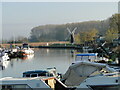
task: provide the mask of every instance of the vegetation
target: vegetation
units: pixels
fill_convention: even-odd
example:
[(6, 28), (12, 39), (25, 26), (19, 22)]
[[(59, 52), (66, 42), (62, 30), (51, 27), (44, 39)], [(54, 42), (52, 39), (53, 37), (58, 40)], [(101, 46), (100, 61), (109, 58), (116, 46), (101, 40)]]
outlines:
[(80, 32), (77, 34), (75, 38), (76, 38), (75, 41), (76, 39), (76, 43), (83, 44), (86, 42), (90, 42), (94, 41), (96, 36), (97, 36), (98, 32), (98, 30), (96, 29), (91, 29), (91, 30)]
[(110, 43), (115, 39), (119, 38), (118, 37), (118, 30), (114, 29), (108, 29), (106, 33), (106, 37), (105, 35), (106, 39), (106, 41)]
[(69, 34), (68, 30), (67, 32), (67, 27), (71, 29), (72, 31), (76, 26), (77, 28), (77, 29), (75, 33), (75, 43), (78, 44), (82, 44), (86, 42), (92, 42), (97, 38), (95, 37), (99, 37), (99, 35), (102, 35), (108, 43), (112, 43), (114, 39), (118, 39), (119, 36), (118, 36), (120, 32), (120, 14), (115, 14), (113, 15), (109, 18), (107, 20), (99, 21), (89, 21), (85, 22), (71, 23), (64, 24), (58, 25), (45, 25), (34, 27), (31, 31), (31, 33), (29, 41), (32, 42), (38, 42), (55, 41), (65, 41), (67, 37)]
[[(39, 42), (43, 41), (41, 42), (46, 41), (65, 41), (66, 38), (69, 34), (68, 30), (67, 32), (67, 27), (71, 29), (69, 30), (73, 30), (76, 26), (77, 28), (77, 29), (75, 33), (75, 38), (77, 34), (77, 36), (79, 36), (78, 33), (82, 33), (81, 34), (89, 31), (93, 29), (97, 30), (102, 33), (99, 33), (104, 35), (109, 26), (108, 20), (103, 20), (105, 21), (90, 21), (84, 22), (74, 23), (70, 23), (59, 25), (47, 25), (35, 27), (31, 30), (31, 35), (29, 40), (32, 42), (38, 42), (39, 40)], [(83, 42), (85, 40), (80, 41)], [(81, 40), (77, 40), (79, 41)], [(77, 41), (76, 43), (78, 43)], [(93, 39), (93, 36), (92, 37)], [(90, 39), (91, 41), (91, 38)]]
[(103, 36), (108, 43), (112, 43), (114, 39), (118, 39), (120, 31), (120, 14), (115, 14), (113, 15), (109, 18), (105, 20), (99, 21), (88, 21), (84, 22), (70, 23), (58, 25), (45, 25), (34, 27), (31, 31), (29, 39), (28, 39), (25, 37), (19, 37), (15, 38), (15, 40), (13, 40), (13, 39), (8, 41), (4, 40), (3, 43), (16, 43), (33, 42), (47, 42), (51, 41), (49, 42), (56, 41), (65, 41), (67, 37), (68, 36), (70, 35), (68, 31), (67, 32), (67, 28), (71, 28), (69, 29), (72, 30), (76, 27), (77, 27), (77, 30), (75, 32), (75, 43), (78, 44), (82, 44), (86, 43), (93, 42), (101, 35)]
[(113, 16), (109, 18), (109, 28), (106, 33), (106, 41), (110, 43), (115, 39), (118, 39), (119, 38), (120, 28), (120, 14), (114, 14)]

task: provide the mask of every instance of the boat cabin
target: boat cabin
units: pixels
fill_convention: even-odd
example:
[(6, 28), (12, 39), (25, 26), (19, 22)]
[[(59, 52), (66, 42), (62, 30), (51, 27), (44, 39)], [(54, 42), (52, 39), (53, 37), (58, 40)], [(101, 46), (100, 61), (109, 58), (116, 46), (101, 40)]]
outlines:
[(95, 61), (97, 58), (97, 53), (83, 53), (79, 54), (76, 54), (76, 59), (74, 60), (79, 61)]
[(23, 77), (38, 77), (42, 76), (49, 77), (56, 77), (57, 75), (56, 71), (54, 70), (56, 69), (51, 69), (53, 70), (42, 70), (28, 71), (23, 73)]
[(38, 70), (40, 71), (28, 71), (23, 73), (23, 77), (34, 77), (45, 76), (49, 76), (47, 77), (52, 76), (53, 76), (53, 74), (48, 72), (49, 71)]
[(22, 47), (25, 48), (29, 48), (29, 45), (27, 43), (23, 43)]

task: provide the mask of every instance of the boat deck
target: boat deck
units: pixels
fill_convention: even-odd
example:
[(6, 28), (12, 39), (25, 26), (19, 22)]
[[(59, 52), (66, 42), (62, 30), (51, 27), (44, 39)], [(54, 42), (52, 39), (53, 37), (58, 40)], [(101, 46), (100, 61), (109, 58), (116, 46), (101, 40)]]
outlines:
[(9, 80), (7, 81), (14, 80), (44, 80), (50, 78), (55, 78), (53, 77), (47, 77), (44, 76), (40, 77), (33, 77), (29, 78), (31, 77), (25, 78), (21, 77), (19, 78), (8, 77), (2, 78), (0, 80), (1, 81)]

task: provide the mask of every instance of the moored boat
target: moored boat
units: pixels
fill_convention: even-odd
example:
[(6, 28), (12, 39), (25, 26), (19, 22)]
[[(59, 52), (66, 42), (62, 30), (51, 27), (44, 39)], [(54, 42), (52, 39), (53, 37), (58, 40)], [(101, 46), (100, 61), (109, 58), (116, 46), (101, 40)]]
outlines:
[(76, 58), (75, 61), (88, 61), (102, 63), (108, 63), (109, 61), (109, 59), (104, 57), (100, 57), (96, 56), (99, 54), (97, 53), (79, 53), (81, 54), (76, 54)]
[(10, 59), (7, 53), (3, 50), (3, 51), (0, 52), (0, 66), (2, 69), (2, 70), (8, 66), (9, 61), (8, 60)]
[(0, 56), (0, 62), (6, 61), (9, 60), (8, 54), (6, 53), (1, 53)]
[(29, 71), (23, 72), (23, 77), (42, 77), (40, 76), (49, 77), (54, 77), (58, 78), (58, 75), (56, 71), (56, 68), (47, 68), (47, 70), (39, 70)]
[(37, 77), (33, 77), (15, 78), (4, 78), (0, 79), (0, 85), (1, 87), (6, 89), (17, 88), (29, 88), (34, 90), (35, 88), (44, 89), (42, 88), (47, 88), (49, 90), (77, 90), (81, 89), (94, 90), (100, 90), (105, 88), (105, 90), (119, 90), (120, 86), (120, 82), (119, 77), (120, 79), (120, 73), (115, 70), (114, 68), (110, 68), (108, 65), (99, 63), (92, 62), (86, 61), (80, 61), (75, 63), (70, 66), (65, 74), (64, 74), (62, 79), (61, 80), (61, 81), (54, 77), (43, 76)]
[(0, 63), (1, 63), (10, 59), (8, 55), (5, 51), (0, 51)]
[(34, 54), (34, 52), (29, 46), (27, 43), (24, 43), (18, 52), (18, 57), (22, 57), (27, 55)]
[(81, 54), (76, 54), (75, 62), (80, 61), (92, 61), (90, 62), (95, 61), (97, 60), (97, 53), (79, 53)]
[[(66, 85), (70, 87), (72, 87), (76, 86), (78, 88), (87, 88), (85, 87), (89, 88), (90, 87), (86, 87), (90, 85), (91, 85), (92, 82), (88, 82), (90, 81), (86, 82), (86, 79), (87, 80), (92, 80), (96, 82), (93, 83), (93, 86), (94, 84), (98, 84), (99, 86), (102, 85), (103, 82), (105, 86), (106, 85), (108, 84), (109, 85), (113, 83), (116, 84), (116, 82), (112, 81), (110, 83), (109, 79), (108, 82), (104, 81), (105, 79), (106, 77), (106, 79), (109, 78), (110, 75), (112, 79), (120, 81), (118, 80), (118, 76), (119, 72), (117, 72), (114, 68), (110, 68), (108, 65), (99, 63), (92, 62), (86, 61), (80, 61), (78, 62), (77, 62), (71, 65), (67, 71), (64, 75), (62, 79), (62, 80), (64, 83)], [(96, 81), (94, 79), (94, 78), (98, 78), (98, 80), (100, 76), (101, 80), (102, 81)], [(80, 86), (84, 83), (84, 84), (87, 83), (86, 84), (87, 85), (83, 87)], [(116, 74), (116, 78), (114, 77)]]

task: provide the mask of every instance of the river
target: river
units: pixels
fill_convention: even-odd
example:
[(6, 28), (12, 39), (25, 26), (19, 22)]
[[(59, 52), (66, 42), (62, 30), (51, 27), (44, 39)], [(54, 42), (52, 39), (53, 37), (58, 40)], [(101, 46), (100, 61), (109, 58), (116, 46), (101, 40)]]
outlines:
[(2, 71), (2, 77), (22, 77), (22, 73), (26, 71), (33, 70), (46, 70), (44, 69), (49, 68), (56, 67), (57, 72), (64, 74), (68, 68), (75, 59), (75, 53), (74, 55), (75, 51), (74, 50), (66, 49), (34, 49), (35, 52), (34, 55), (33, 55), (29, 58), (24, 58), (22, 59), (18, 58), (12, 59), (9, 61), (8, 62), (8, 63), (5, 69), (0, 71), (1, 73)]

